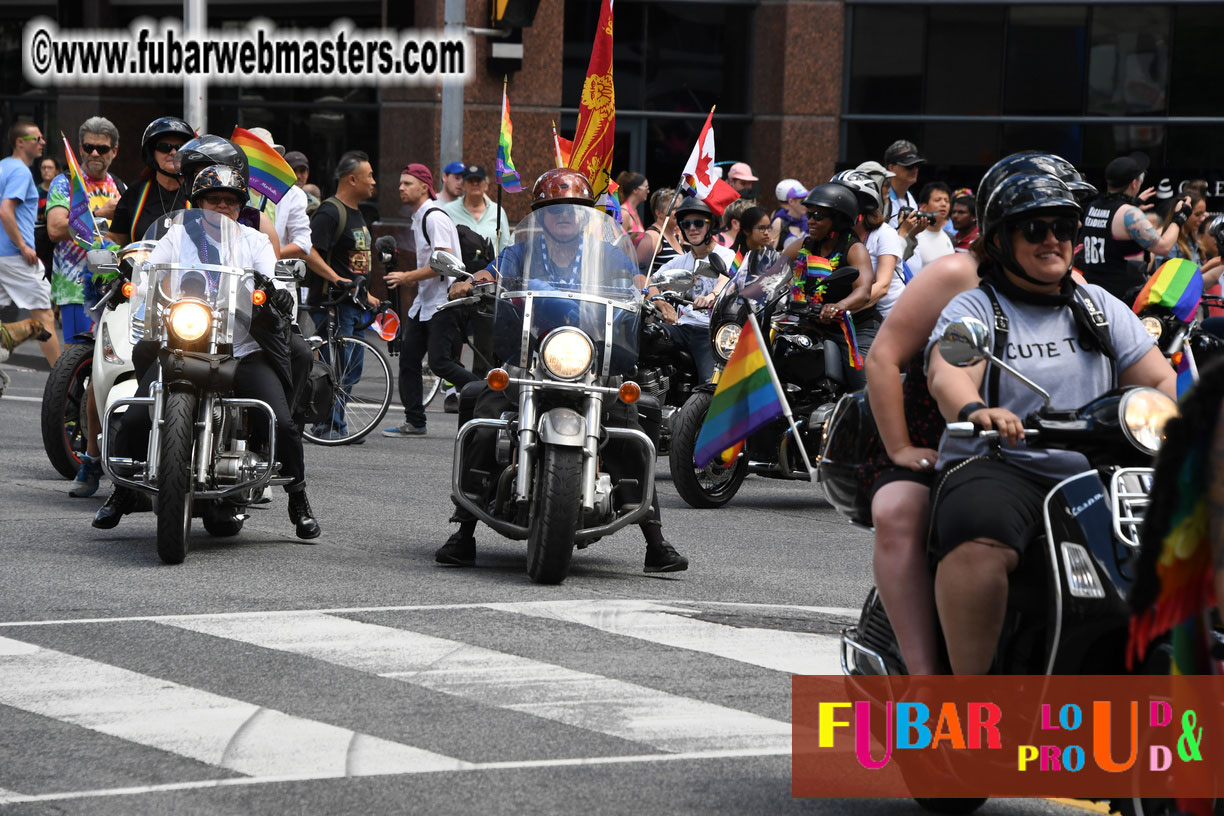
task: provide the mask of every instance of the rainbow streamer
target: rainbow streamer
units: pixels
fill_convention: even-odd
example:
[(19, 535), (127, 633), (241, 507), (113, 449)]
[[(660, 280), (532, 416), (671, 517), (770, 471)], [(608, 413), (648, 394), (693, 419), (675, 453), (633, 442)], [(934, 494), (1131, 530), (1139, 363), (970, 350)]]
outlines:
[(1202, 274), (1198, 266), (1186, 259), (1174, 258), (1166, 261), (1152, 274), (1134, 302), (1133, 310), (1137, 315), (1150, 306), (1159, 306), (1170, 309), (1179, 321), (1190, 322), (1202, 298), (1203, 286)]
[(513, 139), (513, 129), (509, 110), (508, 95), (504, 86), (503, 93), (501, 124), (498, 143), (496, 161), (496, 172), (501, 188), (510, 193), (516, 193), (522, 190), (520, 177), (514, 166), (511, 155)]
[(847, 310), (843, 310), (841, 314), (842, 327), (844, 336), (847, 343), (848, 349), (849, 364), (856, 370), (862, 370), (864, 363), (858, 346), (856, 334), (851, 313)]
[(244, 151), (247, 157), (249, 165), (249, 185), (252, 190), (264, 196), (276, 205), (296, 182), (296, 174), (277, 151), (261, 139), (250, 132), (240, 127), (235, 127), (230, 140)]

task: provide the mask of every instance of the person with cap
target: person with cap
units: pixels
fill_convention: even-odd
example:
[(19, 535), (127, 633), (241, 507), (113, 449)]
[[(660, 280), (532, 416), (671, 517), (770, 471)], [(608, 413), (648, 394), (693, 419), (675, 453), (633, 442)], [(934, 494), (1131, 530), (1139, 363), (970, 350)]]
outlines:
[(1140, 207), (1139, 191), (1149, 164), (1148, 155), (1138, 152), (1116, 158), (1105, 167), (1106, 193), (1088, 204), (1082, 230), (1083, 256), (1078, 268), (1086, 281), (1100, 286), (1116, 297), (1129, 303), (1128, 297), (1145, 283), (1149, 254), (1167, 255), (1176, 244), (1182, 228), (1192, 213), (1188, 198), (1182, 198), (1174, 204), (1168, 225), (1161, 231), (1155, 227)]
[(436, 200), (442, 205), (461, 199), (464, 194), (463, 175), (467, 165), (463, 160), (449, 162), (442, 170), (442, 187), (435, 192)]
[(792, 240), (801, 239), (806, 236), (808, 227), (806, 213), (802, 201), (808, 194), (808, 189), (797, 180), (788, 178), (779, 182), (775, 189), (775, 196), (780, 206), (771, 219), (771, 235), (776, 249), (781, 250)]
[(456, 225), (464, 225), (486, 238), (494, 245), (494, 251), (498, 253), (511, 242), (508, 221), (504, 211), (487, 194), (489, 182), (486, 170), (482, 166), (471, 164), (466, 166), (462, 174), (464, 194), (462, 198), (442, 205), (442, 209), (449, 215)]
[(460, 242), (454, 223), (438, 200), (431, 171), (422, 163), (409, 163), (402, 171), (399, 184), (400, 201), (414, 209), (412, 224), (418, 268), (404, 271), (389, 271), (385, 277), (388, 287), (395, 288), (405, 283), (418, 282), (418, 292), (401, 326), (402, 346), (400, 357), (400, 396), (404, 411), (404, 422), (382, 431), (384, 437), (399, 438), (424, 435), (426, 430), (421, 361), (427, 356), (431, 372), (459, 388), (477, 378), (459, 363), (455, 351), (460, 332), (459, 325), (453, 314), (436, 315), (438, 308), (448, 300), (449, 281), (430, 268), (430, 255), (441, 250), (460, 256)]
[(727, 183), (743, 198), (751, 198), (754, 185), (759, 180), (748, 163), (742, 162), (733, 163), (727, 173)]
[(305, 154), (299, 151), (289, 151), (284, 155), (285, 160), (294, 171), (296, 178), (295, 186), (302, 189), (305, 193), (307, 198), (306, 211), (308, 215), (312, 215), (321, 202), (320, 198), (308, 188), (308, 184), (310, 173), (310, 167), (309, 160)]
[(883, 163), (887, 172), (893, 174), (887, 178), (886, 190), (888, 194), (885, 203), (885, 215), (890, 226), (902, 232), (900, 212), (903, 207), (915, 211), (918, 206), (910, 190), (916, 183), (920, 166), (926, 162), (913, 142), (902, 139), (892, 143), (885, 152)]

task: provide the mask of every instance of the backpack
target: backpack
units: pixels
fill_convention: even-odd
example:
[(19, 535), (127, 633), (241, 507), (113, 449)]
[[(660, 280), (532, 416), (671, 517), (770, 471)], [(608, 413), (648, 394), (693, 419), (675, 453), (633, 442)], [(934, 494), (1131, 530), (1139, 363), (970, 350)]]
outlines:
[[(458, 250), (467, 272), (473, 274), (487, 268), (495, 259), (495, 251), (492, 242), (466, 225), (455, 225), (459, 240)], [(432, 245), (428, 230), (428, 216), (434, 212), (440, 212), (447, 217), (451, 217), (445, 211), (435, 208), (427, 212), (424, 225), (426, 239)]]

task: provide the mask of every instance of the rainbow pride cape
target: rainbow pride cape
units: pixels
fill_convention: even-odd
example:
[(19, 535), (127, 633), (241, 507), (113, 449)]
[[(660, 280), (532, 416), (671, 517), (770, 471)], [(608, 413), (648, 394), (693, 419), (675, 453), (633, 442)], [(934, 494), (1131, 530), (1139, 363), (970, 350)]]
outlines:
[(513, 139), (513, 129), (510, 115), (507, 91), (503, 88), (503, 93), (501, 123), (496, 158), (496, 172), (498, 180), (504, 190), (510, 193), (516, 193), (522, 191), (521, 180), (519, 174), (514, 166), (511, 155)]
[(1152, 274), (1134, 302), (1133, 311), (1137, 314), (1149, 306), (1160, 306), (1171, 309), (1176, 317), (1183, 322), (1190, 322), (1202, 298), (1203, 284), (1201, 271), (1194, 263), (1185, 259), (1175, 258), (1166, 261)]
[(278, 152), (258, 137), (243, 128), (235, 127), (230, 140), (244, 151), (247, 157), (249, 165), (250, 188), (270, 200), (276, 205), (296, 182), (296, 174)]
[(740, 334), (735, 347), (720, 379), (697, 439), (694, 460), (697, 467), (704, 468), (720, 456), (722, 452), (739, 444), (759, 428), (784, 415), (780, 394), (769, 371), (764, 355), (760, 333), (754, 317), (750, 315)]

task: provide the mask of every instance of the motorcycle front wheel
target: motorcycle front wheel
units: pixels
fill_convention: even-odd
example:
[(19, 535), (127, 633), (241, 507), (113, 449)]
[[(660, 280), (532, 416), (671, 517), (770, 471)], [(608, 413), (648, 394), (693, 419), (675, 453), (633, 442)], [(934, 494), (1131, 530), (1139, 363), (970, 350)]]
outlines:
[(560, 584), (567, 576), (574, 548), (574, 535), (578, 527), (581, 501), (582, 449), (545, 445), (539, 464), (539, 476), (536, 482), (536, 493), (528, 540), (528, 575), (534, 583)]
[(73, 343), (65, 347), (52, 370), (45, 385), (41, 408), (41, 428), (44, 447), (51, 464), (60, 475), (67, 479), (73, 479), (79, 470), (81, 458), (85, 453), (88, 434), (88, 417), (87, 412), (88, 390), (94, 351), (93, 343)]
[(157, 552), (162, 561), (168, 564), (179, 564), (183, 562), (188, 551), (193, 508), (192, 496), (193, 462), (196, 398), (192, 393), (168, 391), (164, 396), (163, 418), (159, 446), (157, 510)]
[(697, 468), (694, 460), (696, 442), (714, 394), (707, 391), (698, 391), (691, 396), (673, 418), (669, 455), (669, 463), (673, 483), (680, 497), (692, 507), (702, 509), (722, 507), (733, 498), (746, 477), (748, 469), (747, 457), (742, 455), (730, 464), (725, 465), (716, 460), (704, 468)]

